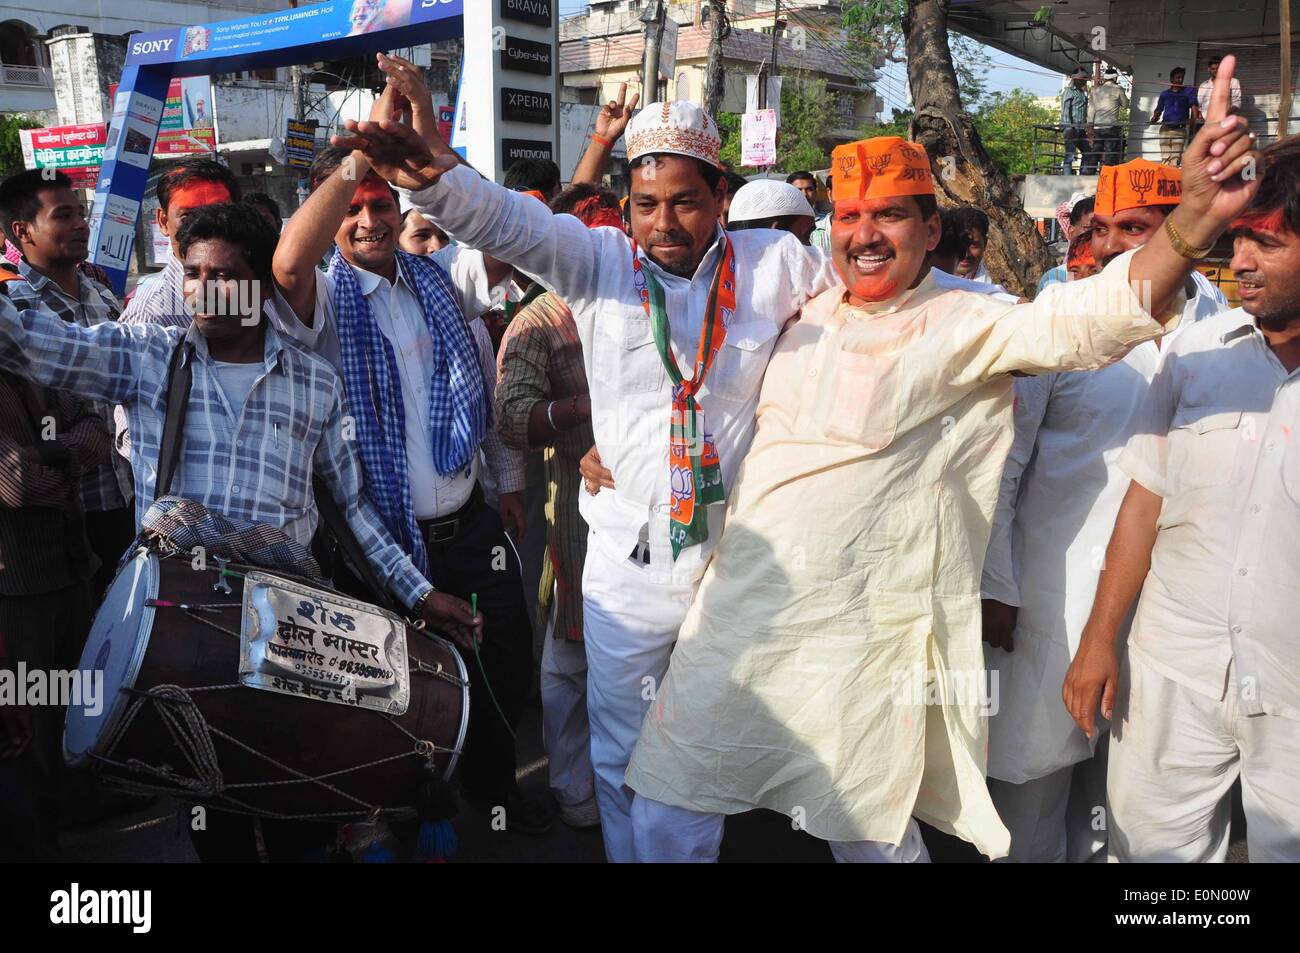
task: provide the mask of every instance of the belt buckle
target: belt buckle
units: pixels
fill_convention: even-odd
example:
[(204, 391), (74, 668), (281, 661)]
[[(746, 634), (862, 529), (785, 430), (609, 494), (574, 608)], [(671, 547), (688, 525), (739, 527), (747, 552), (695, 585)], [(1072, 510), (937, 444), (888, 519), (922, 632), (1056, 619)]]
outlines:
[(451, 540), (455, 538), (458, 531), (459, 517), (448, 520), (430, 523), (428, 532), (430, 541), (437, 543)]

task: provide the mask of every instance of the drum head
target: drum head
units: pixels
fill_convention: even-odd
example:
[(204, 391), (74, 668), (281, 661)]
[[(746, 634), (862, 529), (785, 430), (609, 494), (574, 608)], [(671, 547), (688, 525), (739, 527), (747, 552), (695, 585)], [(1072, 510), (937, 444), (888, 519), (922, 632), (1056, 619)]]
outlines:
[(95, 704), (69, 705), (65, 719), (64, 752), (67, 762), (74, 765), (82, 763), (111, 733), (122, 712), (126, 698), (121, 689), (134, 685), (147, 648), (155, 610), (145, 602), (158, 596), (160, 574), (157, 556), (142, 548), (119, 572), (110, 586), (96, 615), (81, 658), (80, 667), (83, 672), (102, 672), (102, 690), (96, 693)]

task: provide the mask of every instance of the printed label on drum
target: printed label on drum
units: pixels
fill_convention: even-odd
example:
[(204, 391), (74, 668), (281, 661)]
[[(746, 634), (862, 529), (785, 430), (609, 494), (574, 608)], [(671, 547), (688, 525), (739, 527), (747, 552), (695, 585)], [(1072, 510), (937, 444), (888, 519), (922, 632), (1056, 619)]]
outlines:
[(403, 714), (408, 706), (409, 684), (404, 623), (399, 618), (376, 607), (336, 594), (259, 572), (249, 572), (245, 579), (240, 669), (242, 685), (336, 703), (369, 708), (393, 714)]

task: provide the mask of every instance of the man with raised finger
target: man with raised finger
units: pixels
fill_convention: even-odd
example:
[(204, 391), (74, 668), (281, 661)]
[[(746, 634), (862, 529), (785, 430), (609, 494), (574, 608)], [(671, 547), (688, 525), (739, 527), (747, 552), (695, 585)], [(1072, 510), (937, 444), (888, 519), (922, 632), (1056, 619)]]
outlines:
[(992, 296), (938, 288), (924, 261), (939, 238), (929, 161), (919, 146), (896, 139), (870, 139), (837, 150), (835, 186), (831, 250), (844, 284), (813, 300), (776, 346), (759, 399), (757, 432), (730, 500), (727, 528), (682, 627), (667, 677), (646, 718), (626, 779), (635, 792), (632, 825), (639, 860), (708, 861), (717, 857), (725, 816), (762, 807), (786, 814), (796, 826), (828, 842), (837, 861), (907, 862), (927, 859), (916, 819), (971, 842), (990, 858), (1007, 854), (1010, 839), (984, 784), (986, 721), (1000, 703), (995, 684), (986, 686), (980, 640), (979, 572), (1011, 430), (1013, 374), (1098, 369), (1162, 333), (1162, 324), (1182, 314), (1182, 292), (1196, 248), (1210, 244), (1247, 200), (1252, 185), (1235, 177), (1253, 153), (1242, 121), (1233, 119), (1188, 151), (1183, 202), (1147, 244), (1119, 255), (1095, 278), (1051, 286), (1031, 304), (1007, 305)]

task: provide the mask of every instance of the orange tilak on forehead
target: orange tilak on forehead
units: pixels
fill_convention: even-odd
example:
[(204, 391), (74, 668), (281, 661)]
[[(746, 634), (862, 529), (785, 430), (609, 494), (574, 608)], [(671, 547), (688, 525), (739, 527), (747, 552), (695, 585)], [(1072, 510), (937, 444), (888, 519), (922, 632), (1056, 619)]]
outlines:
[(184, 209), (192, 209), (210, 205), (229, 203), (232, 199), (231, 193), (225, 185), (219, 183), (206, 181), (195, 181), (176, 189), (171, 195), (169, 207)]
[(1258, 211), (1242, 215), (1233, 221), (1228, 229), (1233, 232), (1239, 231), (1277, 234), (1285, 230), (1282, 209), (1278, 208), (1270, 212)]
[(392, 200), (392, 196), (386, 183), (382, 180), (368, 176), (362, 180), (356, 189), (351, 200), (352, 205), (357, 206), (383, 200)]
[[(868, 198), (866, 199), (840, 199), (835, 201), (831, 223), (832, 229), (838, 225), (838, 217), (842, 214), (856, 212), (867, 215), (876, 214), (887, 209), (900, 207), (896, 200), (889, 198)], [(849, 228), (856, 228), (858, 223), (845, 223), (840, 227)]]

